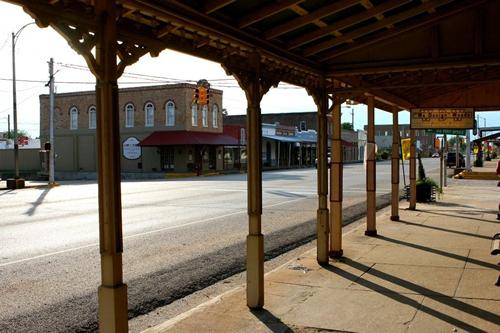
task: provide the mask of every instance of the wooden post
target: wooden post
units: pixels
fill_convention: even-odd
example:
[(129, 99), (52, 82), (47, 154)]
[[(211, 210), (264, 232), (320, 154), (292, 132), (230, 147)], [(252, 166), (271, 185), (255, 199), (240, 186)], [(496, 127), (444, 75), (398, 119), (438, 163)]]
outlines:
[(368, 116), (367, 146), (366, 176), (367, 206), (367, 228), (364, 235), (371, 236), (377, 236), (376, 223), (376, 167), (375, 144), (375, 133), (374, 100), (373, 96), (367, 96)]
[(328, 143), (327, 128), (328, 96), (325, 88), (314, 91), (308, 89), (308, 93), (313, 97), (318, 109), (317, 118), (318, 130), (316, 155), (318, 160), (317, 165), (317, 188), (318, 198), (317, 221), (317, 260), (320, 265), (326, 265), (329, 261), (329, 227), (328, 220), (329, 212), (327, 203), (328, 187), (328, 174), (327, 155)]
[(340, 102), (335, 102), (332, 109), (332, 145), (331, 150), (332, 162), (330, 172), (331, 179), (330, 202), (330, 257), (335, 258), (342, 257), (343, 253), (342, 246), (342, 216), (343, 178), (343, 165), (342, 160), (343, 156), (341, 136), (341, 107)]
[[(448, 165), (447, 161), (448, 157), (448, 145), (447, 136), (448, 135), (444, 134), (444, 141), (443, 154), (444, 158), (443, 175), (443, 179), (444, 187), (447, 187), (447, 169)], [(480, 156), (481, 151), (481, 147), (482, 145), (480, 143), (479, 147), (479, 151), (477, 156)]]
[(410, 146), (410, 202), (409, 209), (411, 210), (415, 210), (416, 208), (416, 141), (415, 130), (411, 129), (410, 132), (411, 143)]
[(127, 286), (123, 283), (122, 264), (123, 241), (122, 232), (120, 169), (120, 148), (118, 90), (117, 81), (118, 77), (117, 68), (116, 6), (114, 0), (96, 1), (95, 6), (99, 24), (97, 33), (96, 60), (98, 70), (96, 91), (97, 109), (97, 143), (99, 210), (99, 227), (101, 262), (101, 284), (98, 291), (99, 315), (99, 332), (128, 332)]
[(395, 221), (399, 221), (399, 145), (400, 139), (398, 121), (398, 108), (394, 106), (392, 112), (393, 116), (392, 137), (392, 153), (391, 176), (392, 189), (391, 193), (392, 197), (391, 214), (390, 220)]
[(247, 306), (253, 309), (259, 309), (263, 307), (264, 303), (264, 238), (261, 230), (262, 200), (262, 159), (261, 114), (260, 103), (263, 96), (269, 90), (271, 86), (276, 86), (280, 82), (270, 81), (260, 77), (260, 70), (261, 64), (260, 55), (256, 52), (249, 54), (247, 66), (243, 69), (240, 67), (235, 69), (229, 64), (222, 64), (229, 76), (233, 74), (240, 86), (244, 90), (247, 100), (247, 167), (248, 173), (247, 178), (249, 233), (247, 237)]

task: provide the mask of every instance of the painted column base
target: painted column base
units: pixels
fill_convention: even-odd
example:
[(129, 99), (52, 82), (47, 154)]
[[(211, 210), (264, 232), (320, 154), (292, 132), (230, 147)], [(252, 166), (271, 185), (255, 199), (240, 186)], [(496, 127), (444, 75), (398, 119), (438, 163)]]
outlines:
[(377, 236), (377, 230), (366, 230), (365, 233), (366, 236)]
[(396, 216), (391, 216), (390, 219), (392, 221), (399, 221), (400, 218), (399, 215), (394, 215)]
[(99, 310), (99, 332), (128, 332), (128, 316), (127, 293), (127, 287), (124, 283), (115, 287), (99, 286), (98, 290)]
[(10, 189), (21, 189), (25, 187), (25, 180), (22, 178), (11, 178), (7, 179), (7, 188)]
[(343, 250), (340, 250), (336, 251), (330, 251), (329, 253), (329, 257), (332, 258), (336, 259), (337, 258), (341, 258), (343, 255)]
[(318, 223), (317, 228), (317, 260), (318, 264), (323, 265), (328, 264), (329, 260), (328, 256), (329, 242), (329, 226), (328, 222), (329, 210), (324, 208), (317, 210), (317, 219)]
[(257, 235), (248, 235), (247, 238), (247, 306), (252, 309), (261, 309), (264, 304), (264, 236), (261, 234)]

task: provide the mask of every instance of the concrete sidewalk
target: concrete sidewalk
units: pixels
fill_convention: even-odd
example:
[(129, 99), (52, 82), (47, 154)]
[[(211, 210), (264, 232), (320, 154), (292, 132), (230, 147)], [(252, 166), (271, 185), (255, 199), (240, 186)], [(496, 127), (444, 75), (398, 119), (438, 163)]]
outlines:
[(439, 202), (431, 204), (417, 204), (417, 211), (406, 210), (407, 202), (401, 202), (400, 222), (390, 222), (390, 206), (377, 213), (378, 238), (364, 236), (364, 222), (344, 236), (344, 258), (324, 267), (317, 265), (314, 248), (295, 260), (265, 275), (265, 308), (258, 311), (250, 311), (246, 306), (244, 285), (145, 332), (390, 332), (500, 332), (500, 288), (495, 286), (499, 274), (497, 263), (499, 259), (490, 255), (491, 237), (500, 230), (496, 217), (500, 196), (496, 181), (451, 180)]

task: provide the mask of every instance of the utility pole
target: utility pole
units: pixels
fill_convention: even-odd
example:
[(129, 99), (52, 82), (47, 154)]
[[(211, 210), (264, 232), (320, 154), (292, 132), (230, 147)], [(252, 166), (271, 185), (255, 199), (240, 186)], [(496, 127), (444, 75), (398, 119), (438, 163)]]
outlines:
[(7, 179), (7, 188), (12, 189), (24, 188), (25, 184), (24, 179), (21, 179), (19, 175), (19, 147), (18, 142), (17, 113), (16, 77), (15, 66), (15, 50), (16, 42), (19, 37), (21, 32), (29, 25), (35, 24), (35, 22), (30, 22), (19, 29), (16, 33), (12, 32), (12, 76), (13, 98), (13, 111), (14, 133), (14, 164), (15, 174), (14, 179)]
[(447, 163), (448, 157), (448, 147), (447, 136), (448, 135), (444, 134), (444, 145), (443, 152), (444, 158), (443, 179), (444, 187), (447, 187), (447, 169), (448, 161)]
[(352, 123), (352, 128), (353, 132), (355, 130), (354, 127), (354, 111), (352, 107), (351, 111)]
[(55, 185), (54, 172), (55, 174), (54, 165), (54, 76), (53, 67), (54, 63), (53, 58), (50, 58), (49, 67), (49, 90), (50, 94), (49, 101), (49, 140), (50, 144), (49, 159), (49, 185)]
[(10, 114), (8, 114), (8, 137), (9, 139), (11, 134), (10, 121)]
[(15, 39), (16, 35), (12, 32), (12, 75), (13, 81), (12, 79), (13, 91), (13, 110), (14, 132), (14, 157), (15, 179), (19, 179), (19, 149), (17, 137), (17, 130), (18, 132), (17, 123), (17, 99), (16, 84), (15, 61)]

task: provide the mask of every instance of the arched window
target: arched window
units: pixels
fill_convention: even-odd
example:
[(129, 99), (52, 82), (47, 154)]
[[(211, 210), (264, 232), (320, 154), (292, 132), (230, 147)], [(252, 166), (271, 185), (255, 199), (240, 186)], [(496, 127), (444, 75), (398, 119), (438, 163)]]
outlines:
[(125, 127), (129, 128), (134, 127), (134, 112), (135, 110), (133, 104), (130, 103), (125, 106)]
[(96, 108), (95, 106), (91, 106), (88, 111), (89, 125), (89, 129), (95, 129), (96, 127)]
[(175, 105), (173, 101), (168, 101), (166, 104), (165, 108), (166, 116), (166, 126), (175, 126)]
[(208, 127), (208, 107), (207, 105), (203, 105), (202, 110), (202, 126), (204, 127)]
[(198, 117), (197, 108), (197, 104), (193, 104), (192, 107), (192, 126), (195, 127), (198, 125)]
[(155, 108), (153, 104), (154, 103), (149, 102), (145, 104), (145, 126), (148, 127), (153, 127), (154, 125), (154, 116)]
[(218, 117), (219, 111), (218, 113), (218, 108), (217, 104), (214, 104), (212, 108), (212, 118), (213, 128), (218, 128)]
[(77, 107), (72, 107), (70, 110), (70, 129), (74, 130), (78, 129), (78, 111)]

